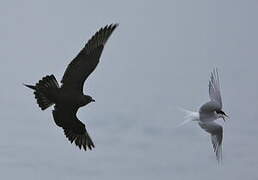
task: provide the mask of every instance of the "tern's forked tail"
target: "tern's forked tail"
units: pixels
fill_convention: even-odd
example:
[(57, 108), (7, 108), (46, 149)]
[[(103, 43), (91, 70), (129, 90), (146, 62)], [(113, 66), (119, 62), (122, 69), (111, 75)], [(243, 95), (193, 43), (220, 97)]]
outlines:
[(191, 121), (199, 121), (199, 112), (195, 112), (191, 111), (181, 108), (180, 109), (181, 111), (185, 113), (184, 119), (185, 119), (184, 121), (177, 126), (178, 127), (182, 126), (186, 124)]

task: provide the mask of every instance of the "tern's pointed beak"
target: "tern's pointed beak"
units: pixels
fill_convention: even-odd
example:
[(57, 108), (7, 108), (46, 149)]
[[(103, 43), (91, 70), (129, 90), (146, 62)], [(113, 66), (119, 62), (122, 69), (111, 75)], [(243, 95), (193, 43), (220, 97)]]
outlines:
[(224, 123), (226, 119), (229, 119), (229, 116), (225, 114), (224, 115), (223, 117)]
[(222, 117), (222, 118), (225, 123), (225, 117)]

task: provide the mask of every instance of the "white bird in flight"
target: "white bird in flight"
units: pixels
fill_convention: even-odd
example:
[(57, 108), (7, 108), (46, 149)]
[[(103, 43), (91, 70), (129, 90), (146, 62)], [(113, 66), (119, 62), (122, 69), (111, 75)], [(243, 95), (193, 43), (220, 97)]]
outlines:
[(229, 117), (222, 111), (222, 101), (220, 89), (220, 83), (219, 79), (218, 70), (214, 69), (211, 74), (209, 82), (209, 93), (210, 101), (205, 103), (199, 108), (199, 112), (194, 112), (186, 110), (182, 110), (186, 113), (186, 119), (182, 124), (181, 122), (180, 126), (188, 122), (193, 121), (197, 121), (200, 127), (206, 131), (207, 132), (211, 134), (211, 139), (214, 151), (216, 154), (216, 158), (220, 163), (222, 159), (222, 147), (223, 131), (223, 127), (220, 125), (214, 122), (216, 120), (220, 118), (222, 118), (225, 122), (225, 119)]

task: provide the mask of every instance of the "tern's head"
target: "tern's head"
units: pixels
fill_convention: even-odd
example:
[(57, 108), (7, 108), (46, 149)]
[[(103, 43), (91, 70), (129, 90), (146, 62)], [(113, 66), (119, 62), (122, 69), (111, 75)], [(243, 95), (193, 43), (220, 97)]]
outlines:
[(224, 111), (221, 110), (217, 110), (216, 112), (219, 118), (221, 118), (225, 121), (226, 118), (228, 118), (228, 114), (227, 116)]

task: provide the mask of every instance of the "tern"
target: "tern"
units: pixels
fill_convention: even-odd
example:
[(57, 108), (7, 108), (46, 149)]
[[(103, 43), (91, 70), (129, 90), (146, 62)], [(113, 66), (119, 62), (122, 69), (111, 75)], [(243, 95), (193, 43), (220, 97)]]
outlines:
[(216, 154), (216, 158), (220, 163), (222, 159), (222, 147), (223, 131), (223, 127), (214, 121), (221, 118), (225, 121), (228, 117), (224, 111), (222, 109), (222, 101), (219, 76), (217, 67), (211, 72), (211, 74), (209, 82), (209, 93), (210, 101), (209, 101), (205, 103), (200, 107), (198, 112), (194, 112), (182, 109), (186, 114), (185, 118), (187, 119), (182, 123), (179, 126), (191, 121), (197, 121), (200, 127), (210, 134), (211, 135), (211, 139), (214, 151)]
[(23, 84), (27, 87), (33, 90), (35, 97), (40, 108), (44, 110), (53, 105), (55, 105), (52, 114), (55, 122), (57, 126), (63, 128), (65, 136), (68, 138), (71, 143), (75, 142), (76, 146), (78, 146), (81, 150), (82, 146), (85, 152), (87, 148), (91, 150), (95, 146), (93, 142), (86, 129), (85, 124), (78, 119), (76, 115), (79, 108), (88, 104), (95, 101), (92, 97), (88, 95), (84, 95), (83, 90), (84, 83), (89, 76), (95, 69), (99, 63), (101, 54), (106, 43), (109, 38), (118, 25), (119, 24), (112, 24), (104, 27), (97, 31), (86, 44), (76, 57), (72, 60), (66, 69), (61, 81), (62, 85), (60, 87), (54, 75), (48, 75), (42, 78), (39, 82), (34, 85)]

